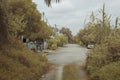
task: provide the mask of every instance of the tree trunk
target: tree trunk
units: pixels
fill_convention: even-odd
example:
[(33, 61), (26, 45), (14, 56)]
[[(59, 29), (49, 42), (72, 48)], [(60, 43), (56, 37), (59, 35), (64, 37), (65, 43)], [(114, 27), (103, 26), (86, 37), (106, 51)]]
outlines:
[(8, 15), (7, 4), (7, 0), (0, 0), (0, 43), (2, 43), (2, 44), (6, 42), (8, 39), (8, 17), (7, 13)]

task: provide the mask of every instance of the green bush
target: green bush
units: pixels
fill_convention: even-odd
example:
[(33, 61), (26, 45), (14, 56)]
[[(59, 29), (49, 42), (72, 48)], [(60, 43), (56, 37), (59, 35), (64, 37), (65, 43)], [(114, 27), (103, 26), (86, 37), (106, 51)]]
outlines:
[(107, 54), (105, 54), (109, 51), (106, 51), (105, 47), (102, 45), (101, 46), (97, 46), (92, 50), (90, 51), (88, 55), (87, 60), (86, 66), (87, 66), (88, 73), (92, 75), (92, 73), (93, 73), (103, 66), (104, 65), (108, 63), (107, 60)]
[(49, 49), (52, 50), (56, 50), (57, 48), (57, 44), (52, 44)]
[(57, 39), (53, 38), (54, 39), (50, 39), (46, 42), (48, 42), (48, 49), (54, 50), (57, 49), (57, 44), (59, 41)]
[(54, 38), (52, 38), (47, 41), (49, 45), (48, 44), (48, 48), (54, 50), (58, 48), (56, 47), (62, 47), (67, 41), (67, 40), (66, 36), (65, 36), (61, 34), (59, 35), (54, 36)]

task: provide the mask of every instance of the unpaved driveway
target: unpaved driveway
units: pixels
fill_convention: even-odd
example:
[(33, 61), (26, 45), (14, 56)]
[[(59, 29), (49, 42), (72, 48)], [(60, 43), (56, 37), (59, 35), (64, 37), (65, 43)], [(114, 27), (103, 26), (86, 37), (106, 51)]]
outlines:
[(62, 80), (62, 72), (64, 65), (74, 63), (76, 63), (81, 66), (80, 71), (80, 79), (78, 80), (87, 80), (86, 78), (86, 74), (84, 68), (83, 70), (83, 66), (85, 63), (87, 55), (87, 51), (88, 51), (86, 48), (82, 47), (78, 46), (80, 45), (73, 44), (69, 44), (67, 45), (62, 48), (60, 48), (53, 53), (49, 53), (49, 55), (47, 55), (49, 61), (52, 63), (56, 64), (56, 68), (48, 73), (49, 74), (46, 74), (44, 79), (41, 80)]

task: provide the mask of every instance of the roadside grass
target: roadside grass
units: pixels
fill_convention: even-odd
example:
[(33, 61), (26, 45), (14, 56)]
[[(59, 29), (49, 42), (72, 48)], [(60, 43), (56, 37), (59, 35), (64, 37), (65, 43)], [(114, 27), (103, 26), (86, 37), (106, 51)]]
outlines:
[(24, 45), (19, 41), (15, 39), (14, 40), (13, 38), (12, 43), (10, 43), (1, 47), (0, 45), (0, 80), (39, 80), (42, 75), (46, 73), (49, 69), (50, 64), (49, 64), (47, 59), (46, 56), (41, 54), (35, 53), (34, 52), (30, 50)]
[(104, 66), (95, 74), (95, 76), (99, 76), (99, 80), (120, 80), (120, 61), (116, 62), (114, 62)]
[(56, 75), (54, 75), (51, 80), (56, 80), (56, 78), (57, 80)]
[(63, 71), (62, 80), (79, 80), (79, 71), (80, 73), (79, 69), (80, 70), (78, 65), (76, 64), (67, 64), (69, 65), (65, 65), (63, 69)]
[(88, 72), (90, 80), (120, 80), (120, 76), (119, 78), (120, 74), (120, 39), (116, 39), (112, 38), (114, 39), (109, 40), (104, 43), (100, 45), (98, 45), (93, 49), (89, 52), (86, 65), (86, 68)]

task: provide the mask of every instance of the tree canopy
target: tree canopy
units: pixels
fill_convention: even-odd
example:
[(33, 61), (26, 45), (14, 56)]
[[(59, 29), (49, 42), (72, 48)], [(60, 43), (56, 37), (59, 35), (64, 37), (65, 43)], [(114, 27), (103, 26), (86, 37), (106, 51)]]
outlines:
[(73, 42), (73, 38), (72, 33), (69, 28), (67, 28), (63, 27), (60, 31), (60, 33), (61, 33), (67, 36), (68, 38), (68, 42), (72, 43)]
[(44, 21), (42, 19), (41, 13), (37, 10), (36, 5), (36, 4), (31, 1), (33, 0), (1, 0), (0, 5), (1, 3), (0, 8), (0, 19), (1, 17), (0, 24), (0, 36), (1, 40), (5, 41), (6, 39), (7, 41), (7, 37), (13, 35), (11, 36), (20, 37), (22, 35), (23, 35), (28, 38), (34, 39), (39, 38), (45, 38), (43, 39), (47, 38), (53, 34), (53, 32), (51, 26), (49, 25)]

